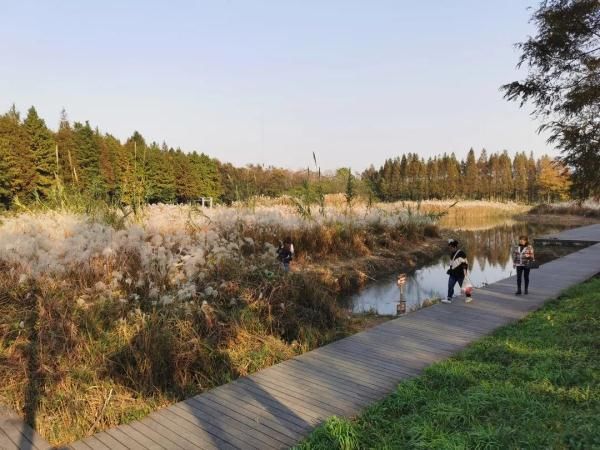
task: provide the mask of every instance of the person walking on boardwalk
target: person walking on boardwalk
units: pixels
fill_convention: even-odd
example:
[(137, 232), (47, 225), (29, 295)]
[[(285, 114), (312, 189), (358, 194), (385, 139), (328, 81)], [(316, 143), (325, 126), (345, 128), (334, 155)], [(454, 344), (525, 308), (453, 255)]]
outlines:
[[(450, 266), (447, 272), (449, 276), (448, 283), (447, 299), (442, 299), (442, 303), (452, 303), (452, 298), (454, 294), (454, 288), (457, 282), (462, 288), (468, 269), (468, 263), (466, 253), (462, 250), (458, 248), (458, 241), (454, 239), (448, 239), (448, 246), (451, 258)], [(469, 294), (466, 299), (466, 303), (472, 300)]]
[[(532, 264), (535, 260), (533, 247), (529, 244), (527, 236), (523, 235), (519, 237), (519, 243), (514, 249), (512, 254), (513, 260), (513, 268), (516, 268), (517, 276), (517, 290), (515, 295), (528, 294), (530, 268)], [(524, 291), (521, 290), (522, 282), (522, 278), (524, 278)]]

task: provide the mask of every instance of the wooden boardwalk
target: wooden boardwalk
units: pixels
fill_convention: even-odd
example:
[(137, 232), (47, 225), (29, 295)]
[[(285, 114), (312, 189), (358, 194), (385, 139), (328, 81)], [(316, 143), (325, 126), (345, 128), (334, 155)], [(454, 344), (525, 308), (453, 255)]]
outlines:
[(0, 450), (7, 450), (20, 449), (24, 450), (43, 449), (47, 449), (51, 448), (50, 444), (40, 437), (29, 425), (25, 424), (21, 418), (15, 414), (1, 407), (0, 408)]
[[(474, 302), (467, 304), (460, 299), (449, 305), (439, 304), (418, 311), (333, 343), (153, 413), (144, 419), (101, 432), (70, 445), (74, 449), (278, 449), (292, 446), (308, 435), (314, 428), (332, 415), (353, 416), (366, 406), (388, 395), (400, 381), (416, 376), (428, 365), (444, 359), (501, 326), (520, 319), (568, 287), (586, 280), (600, 272), (600, 244), (596, 244), (544, 265), (531, 274), (530, 296), (514, 297), (515, 276), (474, 291)], [(596, 240), (600, 241), (600, 226)]]
[(600, 242), (600, 223), (568, 230), (555, 234), (541, 236), (534, 239), (535, 243), (545, 245), (561, 245), (565, 244), (580, 245), (587, 245)]

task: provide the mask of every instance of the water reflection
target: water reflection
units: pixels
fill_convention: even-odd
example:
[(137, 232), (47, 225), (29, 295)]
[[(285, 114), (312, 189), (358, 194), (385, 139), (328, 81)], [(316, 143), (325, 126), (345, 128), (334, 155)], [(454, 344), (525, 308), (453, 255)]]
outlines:
[[(535, 236), (558, 232), (567, 227), (563, 225), (533, 224), (519, 223), (505, 224), (488, 229), (473, 231), (456, 231), (456, 237), (460, 243), (460, 248), (466, 251), (470, 267), (470, 278), (475, 288), (498, 281), (511, 275), (513, 271), (511, 256), (511, 249), (522, 233), (528, 235), (532, 243)], [(407, 275), (402, 294), (408, 312), (418, 309), (435, 299), (439, 299), (446, 295), (447, 285), (447, 277), (446, 272), (450, 259), (449, 255), (444, 255), (438, 260)], [(374, 311), (381, 315), (396, 315), (399, 310), (399, 305), (401, 292), (397, 284), (397, 274), (374, 283), (350, 298), (354, 313)], [(536, 259), (543, 263), (557, 256), (556, 249), (538, 248), (536, 252)], [(535, 286), (535, 274), (532, 274), (532, 286)], [(564, 249), (563, 254), (572, 250)]]

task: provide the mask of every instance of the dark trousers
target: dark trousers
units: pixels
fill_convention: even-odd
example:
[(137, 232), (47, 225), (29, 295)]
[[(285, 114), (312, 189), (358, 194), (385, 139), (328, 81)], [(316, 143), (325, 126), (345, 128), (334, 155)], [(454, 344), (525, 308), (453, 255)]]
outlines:
[(517, 275), (517, 282), (518, 292), (522, 292), (521, 291), (522, 278), (524, 278), (524, 286), (525, 292), (528, 292), (530, 267), (518, 266), (516, 267)]
[(464, 280), (464, 276), (459, 278), (452, 275), (449, 276), (448, 285), (448, 293), (447, 297), (448, 299), (452, 299), (454, 292), (454, 287), (457, 282), (462, 287)]

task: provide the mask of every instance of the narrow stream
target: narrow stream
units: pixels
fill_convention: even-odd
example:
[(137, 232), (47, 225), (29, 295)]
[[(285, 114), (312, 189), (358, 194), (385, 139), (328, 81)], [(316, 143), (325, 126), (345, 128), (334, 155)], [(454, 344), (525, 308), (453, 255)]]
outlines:
[[(466, 251), (469, 262), (471, 283), (476, 287), (481, 287), (508, 277), (514, 273), (511, 258), (511, 248), (522, 234), (528, 235), (531, 243), (536, 236), (560, 231), (567, 228), (563, 225), (533, 224), (521, 223), (510, 220), (487, 229), (464, 231), (458, 231), (454, 234), (460, 243), (460, 248)], [(440, 299), (446, 295), (448, 277), (446, 273), (450, 258), (446, 254), (436, 261), (406, 275), (406, 282), (402, 289), (406, 312), (414, 311)], [(373, 312), (382, 315), (397, 315), (401, 292), (397, 284), (398, 273), (392, 276), (378, 280), (350, 298), (353, 313)], [(574, 248), (556, 247), (535, 248), (536, 258), (541, 264), (571, 252)], [(535, 271), (531, 271), (531, 289), (535, 289)], [(461, 294), (458, 284), (455, 288), (455, 296)]]

